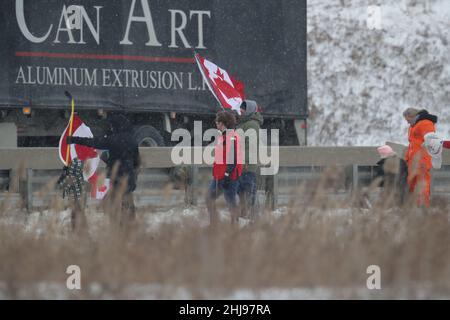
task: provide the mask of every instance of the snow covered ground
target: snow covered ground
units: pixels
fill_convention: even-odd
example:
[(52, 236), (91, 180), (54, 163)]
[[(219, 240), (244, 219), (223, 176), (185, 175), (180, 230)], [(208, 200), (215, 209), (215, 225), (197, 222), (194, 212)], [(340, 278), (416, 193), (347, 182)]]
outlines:
[[(351, 288), (328, 288), (324, 287), (304, 288), (270, 288), (255, 290), (245, 288), (233, 290), (229, 292), (221, 290), (207, 290), (203, 291), (201, 296), (194, 295), (192, 291), (187, 288), (181, 287), (171, 287), (151, 284), (147, 285), (137, 284), (132, 284), (127, 287), (120, 296), (102, 294), (103, 290), (101, 285), (97, 283), (92, 283), (87, 288), (83, 288), (91, 299), (113, 300), (118, 298), (122, 299), (145, 300), (163, 299), (166, 300), (184, 300), (197, 299), (220, 300), (310, 300), (359, 299), (363, 300), (374, 299), (446, 299), (450, 298), (447, 294), (436, 293), (432, 286), (421, 286), (418, 288), (410, 287), (403, 290), (394, 290), (390, 288), (383, 288), (383, 291), (375, 290), (369, 290), (365, 287)], [(71, 291), (59, 283), (43, 282), (34, 285), (17, 289), (17, 299), (23, 299), (60, 300), (80, 298), (76, 291)], [(2, 293), (5, 289), (5, 285), (0, 283), (0, 299), (4, 300), (10, 298)]]
[[(450, 139), (450, 57), (448, 53), (450, 38), (450, 4), (448, 0), (380, 0), (376, 1), (358, 0), (310, 0), (308, 4), (308, 97), (310, 113), (308, 139), (308, 145), (382, 145), (386, 140), (407, 144), (407, 125), (402, 116), (403, 110), (407, 107), (425, 108), (439, 117), (437, 133)], [(369, 29), (367, 23), (369, 5), (378, 5), (381, 13), (381, 30)]]
[[(248, 299), (252, 300), (303, 299), (381, 299), (392, 298), (399, 299), (410, 298), (423, 299), (447, 297), (446, 293), (442, 294), (436, 291), (434, 286), (422, 285), (418, 287), (410, 286), (403, 289), (386, 287), (383, 291), (375, 290), (368, 290), (365, 286), (355, 287), (327, 287), (317, 286), (296, 288), (270, 287), (255, 289), (246, 288), (222, 289), (218, 288), (212, 289), (205, 288), (199, 292), (191, 288), (180, 286), (136, 283), (130, 283), (118, 293), (112, 293), (103, 284), (95, 282), (87, 284), (81, 291), (68, 290), (65, 283), (50, 281), (38, 281), (14, 287), (14, 299), (140, 299), (218, 299), (237, 300)], [(27, 216), (21, 216), (16, 212), (0, 218), (0, 225), (23, 228), (26, 233), (33, 234), (37, 237), (44, 236), (46, 232), (55, 232), (62, 238), (67, 237), (70, 224), (70, 209), (57, 212), (49, 210), (42, 212), (35, 212)], [(162, 224), (169, 224), (181, 227), (194, 223), (203, 227), (207, 227), (207, 219), (199, 208), (176, 208), (144, 214), (141, 221), (145, 221), (147, 232), (157, 234)], [(336, 234), (347, 232), (344, 225), (351, 226), (352, 209), (335, 209), (321, 213), (323, 217), (332, 217), (340, 219), (341, 223), (336, 223)], [(90, 235), (95, 238), (97, 229), (108, 220), (104, 214), (96, 210), (89, 210), (87, 216), (89, 221)], [(6, 283), (0, 281), (0, 299), (12, 299), (11, 290)], [(273, 221), (283, 217), (287, 214), (288, 209), (284, 207), (268, 214)], [(223, 209), (220, 213), (222, 220), (228, 220), (228, 213)], [(245, 227), (249, 221), (241, 220), (241, 228)], [(400, 238), (403, 234), (402, 230), (395, 230)], [(391, 228), (395, 228), (394, 222)]]
[[(36, 211), (28, 214), (19, 209), (15, 209), (7, 214), (0, 215), (0, 226), (6, 226), (18, 228), (26, 233), (39, 237), (44, 235), (48, 232), (55, 233), (63, 237), (70, 233), (71, 219), (71, 210), (67, 209), (59, 211), (51, 210)], [(209, 226), (209, 220), (205, 207), (177, 207), (154, 210), (149, 210), (145, 213), (141, 208), (137, 218), (140, 224), (145, 226), (145, 232), (149, 234), (153, 233), (157, 233), (162, 225), (173, 225), (180, 227), (195, 225), (203, 228)], [(105, 213), (94, 206), (90, 206), (86, 211), (86, 216), (88, 223), (90, 237), (95, 238), (98, 229), (105, 225), (110, 223), (109, 218)], [(283, 207), (267, 214), (274, 220), (286, 214), (287, 208)], [(219, 213), (221, 221), (225, 222), (229, 221), (229, 214), (227, 209), (220, 209)], [(239, 227), (244, 227), (248, 225), (249, 220), (240, 218)], [(350, 210), (340, 210), (341, 214), (348, 214)], [(335, 214), (339, 214), (337, 210)]]
[[(93, 282), (86, 284), (82, 291), (72, 291), (67, 289), (64, 282), (46, 281), (36, 281), (18, 285), (14, 289), (14, 298), (23, 299), (90, 299), (94, 298), (105, 299), (228, 299), (384, 299), (402, 299), (411, 298), (422, 299), (450, 297), (447, 291), (440, 292), (434, 283), (423, 283), (419, 285), (412, 283), (404, 288), (397, 288), (383, 287), (383, 291), (375, 290), (369, 290), (363, 285), (356, 287), (325, 287), (320, 285), (308, 287), (289, 287), (235, 288), (229, 289), (205, 288), (200, 291), (189, 287), (164, 284), (129, 283), (118, 292), (114, 292), (103, 283)], [(62, 239), (69, 237), (70, 215), (70, 209), (59, 211), (48, 210), (41, 212), (34, 212), (28, 215), (13, 210), (0, 216), (0, 228), (5, 226), (36, 237), (45, 237), (46, 233), (51, 233)], [(157, 236), (163, 224), (174, 226), (178, 228), (190, 228), (194, 225), (204, 228), (208, 225), (208, 218), (203, 207), (176, 207), (149, 211), (140, 211), (138, 218), (141, 224), (145, 225), (145, 233)], [(339, 238), (346, 233), (354, 232), (354, 219), (365, 216), (366, 225), (379, 218), (369, 210), (350, 208), (318, 209), (310, 208), (304, 215), (305, 220), (312, 214), (325, 221), (332, 222), (333, 233)], [(406, 233), (400, 217), (394, 211), (386, 213), (386, 222), (381, 225), (387, 234), (395, 234), (394, 241), (400, 244), (405, 241)], [(97, 230), (109, 222), (107, 216), (95, 207), (91, 207), (87, 212), (90, 237), (95, 241)], [(275, 225), (289, 214), (289, 208), (281, 207), (275, 211), (266, 213), (265, 218)], [(0, 281), (0, 299), (11, 299), (11, 289), (8, 284)], [(300, 219), (296, 225), (300, 233), (304, 228), (307, 221)], [(223, 221), (227, 221), (229, 217), (227, 210), (220, 210), (220, 216)], [(240, 220), (240, 227), (245, 228), (248, 224), (248, 220)]]

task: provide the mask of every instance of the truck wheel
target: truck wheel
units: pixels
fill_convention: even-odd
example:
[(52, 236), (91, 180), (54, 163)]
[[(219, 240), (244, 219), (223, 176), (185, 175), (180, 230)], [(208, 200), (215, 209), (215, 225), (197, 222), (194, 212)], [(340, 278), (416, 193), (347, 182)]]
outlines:
[(145, 126), (141, 126), (136, 129), (134, 135), (136, 140), (137, 140), (139, 147), (152, 147), (165, 146), (165, 144), (164, 140), (162, 136), (157, 129), (152, 126), (146, 125)]

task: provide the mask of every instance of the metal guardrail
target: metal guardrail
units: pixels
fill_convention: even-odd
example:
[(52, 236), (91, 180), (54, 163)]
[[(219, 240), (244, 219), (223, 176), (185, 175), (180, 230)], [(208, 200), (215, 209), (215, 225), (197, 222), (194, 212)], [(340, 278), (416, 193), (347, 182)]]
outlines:
[[(374, 165), (378, 159), (376, 147), (287, 147), (279, 146), (279, 157), (280, 167), (311, 166), (352, 165), (350, 164), (365, 165)], [(0, 170), (7, 170), (16, 169), (20, 166), (31, 169), (46, 170), (58, 169), (62, 167), (61, 162), (58, 157), (57, 148), (20, 148), (12, 149), (0, 148)], [(171, 159), (172, 147), (156, 147), (154, 148), (141, 148), (140, 151), (143, 168), (168, 168), (176, 166)], [(194, 146), (192, 154), (194, 154), (196, 149), (204, 149), (195, 147)], [(199, 164), (200, 167), (208, 165), (203, 164)]]
[[(318, 179), (324, 167), (336, 166), (345, 168), (344, 187), (350, 192), (363, 185), (367, 185), (373, 175), (373, 168), (379, 159), (375, 147), (279, 147), (279, 161), (280, 173), (274, 176), (261, 176), (260, 187), (265, 191), (266, 199), (266, 205), (273, 209), (277, 206), (278, 195), (286, 189), (297, 185), (301, 182)], [(9, 185), (9, 191), (19, 193), (29, 209), (31, 210), (33, 203), (33, 194), (36, 184), (41, 185), (59, 173), (62, 166), (57, 153), (57, 148), (20, 148), (12, 149), (0, 148), (0, 185)], [(177, 166), (171, 160), (172, 147), (156, 147), (154, 148), (141, 148), (142, 170), (139, 180), (138, 188), (147, 189), (155, 188), (161, 190), (162, 186), (169, 181), (166, 169)], [(205, 164), (189, 165), (189, 182), (184, 190), (186, 202), (192, 204), (197, 202), (200, 186), (199, 181), (207, 178), (209, 170)], [(433, 170), (432, 194), (446, 194), (450, 193), (445, 186), (450, 186), (450, 153), (447, 149), (443, 151), (443, 166), (441, 170)], [(388, 142), (398, 154), (402, 154), (405, 146)], [(17, 181), (12, 181), (11, 177), (17, 177)], [(192, 148), (193, 152), (198, 148)]]

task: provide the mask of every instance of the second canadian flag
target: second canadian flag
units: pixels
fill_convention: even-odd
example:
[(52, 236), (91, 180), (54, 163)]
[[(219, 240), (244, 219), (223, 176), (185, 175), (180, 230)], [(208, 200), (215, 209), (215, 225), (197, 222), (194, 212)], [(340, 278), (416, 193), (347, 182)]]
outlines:
[(234, 110), (240, 115), (240, 105), (245, 98), (244, 89), (244, 84), (241, 82), (235, 79), (225, 70), (196, 53), (195, 59), (205, 81), (207, 83), (210, 90), (224, 109), (230, 109)]

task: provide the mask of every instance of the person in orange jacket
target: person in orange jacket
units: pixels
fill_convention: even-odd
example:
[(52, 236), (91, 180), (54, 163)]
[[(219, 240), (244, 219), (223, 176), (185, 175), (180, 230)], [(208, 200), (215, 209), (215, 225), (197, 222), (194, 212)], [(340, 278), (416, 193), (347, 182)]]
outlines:
[(413, 108), (408, 108), (403, 113), (404, 118), (409, 124), (408, 136), (409, 144), (405, 156), (408, 166), (408, 176), (407, 180), (409, 191), (417, 196), (417, 204), (420, 206), (424, 206), (428, 207), (430, 203), (430, 184), (431, 180), (430, 171), (432, 164), (431, 156), (427, 152), (423, 146), (424, 140), (424, 136), (428, 133), (435, 132), (435, 123), (437, 123), (437, 116), (429, 114), (427, 110), (420, 110)]

